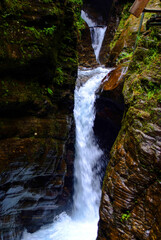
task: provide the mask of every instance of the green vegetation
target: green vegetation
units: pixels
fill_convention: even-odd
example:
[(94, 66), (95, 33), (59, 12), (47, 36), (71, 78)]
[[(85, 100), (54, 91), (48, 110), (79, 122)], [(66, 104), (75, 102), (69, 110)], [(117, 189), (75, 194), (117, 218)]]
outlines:
[(29, 27), (25, 26), (24, 29), (28, 30), (34, 34), (35, 38), (40, 39), (38, 38), (42, 37), (42, 34), (45, 33), (45, 35), (53, 35), (54, 31), (56, 30), (56, 26), (54, 24), (52, 27), (44, 28), (43, 30), (39, 29), (37, 29), (34, 27)]
[(43, 32), (47, 35), (52, 35), (56, 29), (56, 26), (52, 25), (54, 26), (47, 28), (45, 28), (41, 31)]
[(130, 218), (131, 214), (128, 210), (125, 214), (122, 214), (121, 218), (121, 222), (122, 222), (126, 221)]
[[(130, 5), (133, 3), (126, 3), (124, 7), (121, 20), (120, 22), (114, 38), (110, 45), (110, 52), (108, 60), (108, 64), (112, 65), (116, 63), (123, 62), (131, 59), (131, 56), (133, 53), (139, 27), (140, 18), (136, 18), (132, 15), (130, 15), (129, 11)], [(151, 50), (151, 54), (150, 52), (147, 54), (151, 55), (151, 58), (154, 58), (157, 53), (154, 46), (155, 45), (157, 45), (154, 43), (157, 38), (159, 40), (155, 33), (156, 32), (150, 34), (153, 35), (153, 39), (150, 39), (152, 40), (148, 42), (149, 46), (144, 48), (152, 49)], [(152, 15), (152, 13), (146, 13), (144, 17), (143, 25), (142, 25), (140, 37), (139, 35), (137, 42), (141, 42), (140, 40), (145, 38), (142, 34), (142, 33), (146, 28), (146, 22)], [(145, 61), (149, 62), (149, 55), (146, 61), (144, 57)], [(138, 70), (139, 70), (139, 66), (137, 65)], [(155, 32), (155, 29), (151, 30)], [(147, 40), (146, 43), (147, 45)]]
[[(131, 107), (127, 115), (131, 119), (129, 120), (135, 122), (135, 127), (137, 128), (139, 127), (145, 133), (149, 135), (154, 132), (154, 124), (158, 124), (160, 120), (159, 112), (154, 111), (161, 105), (161, 81), (160, 83), (161, 76), (160, 63), (161, 59), (160, 52), (160, 42), (158, 38), (160, 34), (160, 30), (159, 27), (152, 27), (150, 32), (146, 36), (142, 36), (139, 41), (138, 46), (130, 62), (127, 74), (125, 79), (125, 83), (123, 91), (126, 104), (130, 104)], [(137, 135), (135, 137), (139, 144), (141, 140)]]
[(129, 10), (132, 4), (133, 3), (128, 3), (130, 2), (126, 3), (123, 9), (121, 16), (121, 20), (119, 24), (118, 28), (115, 34), (114, 38), (111, 42), (110, 45), (110, 49), (112, 49), (115, 45), (121, 34), (124, 28), (128, 26), (127, 24), (125, 27), (125, 23), (128, 18), (130, 14)]
[(83, 1), (81, 0), (69, 0), (69, 2), (71, 2), (73, 4), (78, 5), (82, 5), (83, 3)]
[(2, 104), (9, 104), (12, 102), (17, 102), (21, 103), (31, 101), (37, 104), (42, 103), (47, 98), (50, 102), (56, 93), (58, 99), (65, 84), (67, 84), (69, 89), (73, 89), (75, 85), (75, 78), (78, 62), (77, 49), (77, 39), (83, 24), (80, 15), (82, 0), (64, 0), (60, 1), (56, 0), (42, 0), (37, 2), (35, 7), (35, 1), (8, 0), (4, 0), (2, 5), (0, 4), (2, 14), (0, 17), (0, 33), (1, 37), (0, 44), (0, 72), (5, 73), (0, 83), (1, 101)]
[(118, 62), (120, 62), (124, 59), (130, 59), (132, 57), (133, 53), (134, 52), (127, 53), (129, 52), (121, 52), (121, 53), (118, 58)]
[(78, 30), (79, 35), (81, 36), (81, 30), (85, 29), (85, 21), (80, 17), (82, 16), (79, 16), (76, 22), (76, 26)]
[(51, 95), (53, 95), (53, 93), (52, 89), (48, 88), (47, 89), (48, 93)]
[(81, 30), (85, 28), (85, 24), (83, 23), (85, 23), (83, 19), (81, 17), (80, 13), (81, 7), (83, 3), (83, 1), (81, 0), (69, 0), (69, 1), (74, 7), (74, 11), (75, 25), (78, 31), (78, 34), (81, 35)]
[(61, 67), (58, 67), (56, 70), (56, 78), (54, 78), (54, 80), (58, 85), (62, 85), (64, 80), (64, 76), (63, 71)]
[[(158, 85), (150, 81), (147, 81), (145, 85), (144, 84), (144, 88), (147, 93), (147, 95), (148, 99), (152, 99), (151, 98), (155, 97), (155, 95), (156, 95), (160, 92), (161, 86), (161, 85)], [(144, 82), (145, 84), (145, 81)]]
[(40, 0), (44, 3), (52, 3), (54, 1), (52, 0)]

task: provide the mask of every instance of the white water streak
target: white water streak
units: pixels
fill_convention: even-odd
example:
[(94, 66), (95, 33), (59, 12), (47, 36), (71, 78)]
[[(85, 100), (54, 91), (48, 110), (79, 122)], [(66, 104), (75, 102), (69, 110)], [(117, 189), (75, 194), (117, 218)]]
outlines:
[(75, 176), (76, 180), (75, 189), (74, 199), (75, 215), (76, 215), (84, 219), (93, 219), (98, 217), (98, 211), (100, 198), (101, 194), (99, 177), (96, 170), (101, 163), (97, 164), (102, 154), (102, 152), (99, 148), (95, 142), (93, 130), (94, 121), (95, 117), (95, 111), (94, 107), (95, 97), (96, 97), (95, 93), (99, 86), (102, 79), (107, 71), (106, 69), (99, 67), (93, 76), (80, 88), (76, 87), (75, 94), (75, 106), (74, 113), (76, 125), (76, 147), (75, 170)]

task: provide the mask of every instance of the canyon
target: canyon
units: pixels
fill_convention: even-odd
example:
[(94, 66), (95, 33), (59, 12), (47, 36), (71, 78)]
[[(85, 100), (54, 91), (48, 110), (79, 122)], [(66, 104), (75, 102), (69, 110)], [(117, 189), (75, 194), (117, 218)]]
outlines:
[[(103, 152), (101, 173), (102, 195), (100, 208), (97, 240), (148, 240), (161, 239), (161, 227), (160, 223), (161, 211), (160, 204), (161, 194), (161, 124), (160, 119), (161, 115), (160, 82), (161, 77), (160, 62), (161, 36), (160, 28), (156, 26), (146, 31), (146, 21), (152, 16), (147, 14), (145, 16), (140, 38), (135, 52), (133, 50), (140, 20), (129, 14), (129, 9), (134, 1), (94, 1), (86, 0), (81, 6), (81, 1), (64, 0), (60, 2), (43, 0), (22, 1), (18, 0), (10, 1), (3, 0), (0, 4), (0, 31), (1, 35), (0, 44), (0, 165), (0, 238), (4, 240), (21, 240), (25, 228), (30, 235), (46, 224), (51, 224), (56, 216), (65, 211), (70, 215), (72, 211), (74, 188), (75, 131), (75, 122), (73, 118), (74, 98), (74, 91), (77, 75), (78, 63), (80, 69), (98, 67), (100, 63), (113, 70), (106, 77), (102, 77), (102, 83), (96, 93), (95, 111), (96, 115), (93, 128), (96, 140)], [(81, 9), (87, 13), (92, 20), (96, 19), (97, 25), (106, 26), (106, 31), (99, 56), (99, 63), (96, 61), (90, 36), (90, 30), (86, 23), (80, 24)], [(155, 8), (160, 8), (160, 0), (150, 0), (148, 7)]]

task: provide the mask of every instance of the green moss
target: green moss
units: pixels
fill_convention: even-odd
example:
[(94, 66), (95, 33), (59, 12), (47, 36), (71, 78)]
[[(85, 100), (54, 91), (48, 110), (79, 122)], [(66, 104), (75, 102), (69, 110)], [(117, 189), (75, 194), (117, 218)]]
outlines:
[(77, 47), (77, 40), (80, 30), (83, 25), (82, 21), (80, 17), (80, 12), (82, 1), (75, 1), (67, 0), (57, 1), (43, 0), (35, 3), (35, 1), (5, 0), (2, 9), (2, 14), (0, 17), (0, 33), (1, 37), (0, 44), (0, 72), (3, 76), (0, 83), (0, 108), (3, 104), (7, 110), (14, 103), (22, 106), (28, 102), (35, 106), (39, 109), (43, 108), (42, 103), (48, 101), (51, 108), (51, 101), (58, 101), (62, 94), (64, 88), (73, 91), (75, 84), (75, 78), (78, 64)]
[(119, 63), (120, 62), (125, 59), (130, 60), (133, 54), (133, 52), (128, 53), (127, 50), (125, 53), (124, 51), (122, 52), (121, 53), (118, 58), (118, 65)]
[[(124, 98), (127, 110), (124, 116), (123, 121), (123, 125), (120, 131), (114, 146), (116, 146), (118, 145), (124, 135), (126, 135), (127, 129), (133, 136), (133, 140), (137, 147), (142, 141), (142, 137), (141, 132), (146, 134), (155, 138), (156, 132), (156, 126), (161, 124), (160, 117), (160, 112), (156, 109), (160, 108), (161, 100), (161, 82), (160, 84), (161, 75), (160, 62), (161, 58), (160, 51), (158, 47), (158, 43), (155, 39), (156, 35), (161, 34), (158, 29), (155, 36), (153, 30), (146, 36), (144, 36), (143, 42), (141, 38), (135, 53), (132, 57), (129, 66), (128, 71), (125, 77), (125, 81), (123, 91)], [(147, 42), (152, 41), (153, 39), (154, 49), (147, 48)], [(136, 153), (136, 155), (140, 156), (141, 161), (145, 162), (145, 155), (142, 159), (142, 155), (140, 153)], [(113, 156), (114, 147), (110, 154)], [(150, 166), (148, 167), (149, 171), (150, 171)]]
[(125, 29), (126, 26), (127, 29), (128, 25), (126, 25), (125, 27), (125, 23), (128, 18), (130, 14), (129, 10), (132, 4), (133, 3), (129, 3), (129, 2), (125, 4), (121, 15), (121, 20), (119, 24), (118, 28), (115, 34), (114, 39), (111, 41), (110, 45), (110, 49), (112, 49), (115, 45), (121, 34), (123, 29)]
[[(142, 39), (141, 37), (138, 47), (135, 52), (129, 65), (128, 73), (125, 79), (125, 83), (123, 91), (125, 99), (125, 102), (131, 106), (134, 106), (139, 109), (141, 108), (145, 110), (134, 114), (136, 118), (136, 116), (143, 119), (142, 124), (142, 131), (146, 133), (152, 131), (152, 124), (146, 123), (145, 118), (149, 119), (150, 123), (157, 123), (159, 118), (154, 110), (151, 110), (158, 107), (160, 103), (161, 97), (161, 87), (160, 78), (161, 80), (160, 59), (161, 59), (160, 52), (158, 46), (158, 40), (156, 40), (160, 30), (156, 31), (153, 29), (150, 34)], [(153, 40), (154, 48), (146, 48), (148, 40)], [(143, 114), (145, 111), (147, 114)], [(154, 31), (156, 34), (155, 36)]]

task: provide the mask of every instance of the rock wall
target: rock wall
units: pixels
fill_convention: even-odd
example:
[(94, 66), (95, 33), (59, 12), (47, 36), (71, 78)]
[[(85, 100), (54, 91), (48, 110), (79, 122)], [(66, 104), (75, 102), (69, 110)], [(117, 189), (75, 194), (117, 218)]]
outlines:
[[(83, 3), (83, 9), (89, 16), (91, 20), (92, 18), (94, 22), (97, 22), (97, 25), (103, 26), (107, 27), (105, 35), (99, 56), (99, 60), (101, 64), (107, 64), (108, 62), (108, 67), (110, 66), (114, 67), (114, 63), (111, 59), (111, 64), (109, 64), (109, 57), (112, 57), (110, 44), (114, 37), (116, 30), (118, 27), (120, 20), (124, 16), (126, 20), (128, 15), (129, 17), (129, 13), (127, 14), (128, 9), (129, 11), (129, 6), (131, 6), (133, 1), (131, 0), (128, 1), (126, 0), (119, 1), (115, 0), (100, 0), (102, 1), (97, 0), (93, 1), (89, 0), (84, 0)], [(95, 59), (95, 57), (93, 49), (91, 46), (91, 40), (90, 33), (89, 29), (87, 25), (85, 25), (84, 28), (81, 33), (81, 38), (79, 41), (79, 62), (81, 66), (91, 67), (97, 66), (98, 64)], [(125, 10), (122, 14), (122, 11), (125, 5), (126, 2), (126, 6), (127, 5)], [(126, 16), (123, 15), (126, 13)], [(121, 47), (120, 50), (121, 52)]]
[[(111, 35), (112, 38), (109, 39), (113, 40), (110, 43), (108, 42), (107, 46), (102, 45), (104, 46), (102, 47), (106, 49), (108, 45), (108, 47), (106, 55), (106, 66), (109, 67), (116, 65), (116, 62), (118, 65), (118, 61), (127, 61), (129, 57), (131, 57), (135, 43), (136, 37), (138, 30), (140, 22), (140, 18), (136, 18), (136, 17), (130, 14), (129, 10), (132, 5), (133, 1), (123, 1), (125, 2), (120, 5), (118, 2), (119, 8), (118, 6), (118, 10), (121, 13), (117, 16), (120, 16), (120, 22), (118, 28), (117, 26), (117, 31), (115, 28), (115, 35)], [(152, 13), (147, 13), (144, 15), (144, 19), (141, 30), (142, 33), (146, 31), (146, 23), (148, 19), (152, 16)], [(158, 1), (149, 1), (148, 5), (147, 7), (151, 9), (159, 9), (160, 1), (156, 0)], [(115, 13), (113, 17), (115, 20)]]
[(0, 239), (7, 240), (15, 240), (20, 239), (24, 228), (31, 232), (35, 231), (41, 226), (52, 221), (54, 216), (65, 209), (70, 209), (71, 195), (72, 191), (74, 148), (74, 126), (72, 114), (73, 106), (73, 93), (77, 71), (77, 39), (78, 35), (77, 22), (80, 15), (80, 5), (75, 2), (68, 0), (57, 1), (47, 0), (32, 0), (28, 1), (12, 0), (4, 0), (0, 2), (0, 114)]
[[(110, 65), (110, 61), (109, 61), (112, 56), (111, 51), (111, 42), (113, 41), (115, 34), (117, 37), (116, 32), (117, 28), (118, 29), (119, 24), (122, 19), (127, 17), (129, 14), (128, 9), (129, 11), (129, 6), (131, 6), (133, 1), (131, 0), (128, 1), (124, 0), (121, 1), (113, 1), (113, 3), (110, 8), (108, 8), (109, 13), (108, 14), (107, 23), (107, 27), (105, 36), (100, 53), (99, 57), (102, 64), (105, 64), (106, 62), (107, 67), (114, 67), (115, 63), (116, 62), (112, 62)], [(107, 4), (106, 3), (105, 8), (107, 8)], [(121, 52), (121, 49), (120, 50)]]
[[(110, 159), (103, 184), (101, 205), (100, 208), (100, 217), (98, 235), (97, 240), (121, 240), (125, 239), (134, 240), (144, 240), (161, 239), (161, 227), (160, 223), (161, 213), (160, 203), (161, 195), (161, 183), (160, 179), (161, 173), (161, 124), (160, 120), (161, 112), (161, 92), (160, 87), (161, 71), (160, 67), (161, 53), (161, 48), (160, 27), (151, 27), (151, 29), (143, 34), (139, 42), (139, 44), (135, 52), (129, 60), (129, 64), (128, 71), (124, 79), (123, 93), (125, 104), (125, 110), (121, 129), (112, 149)], [(151, 1), (156, 7), (159, 1)]]
[(102, 159), (100, 160), (105, 164), (102, 164), (101, 174), (102, 180), (104, 177), (106, 168), (109, 161), (109, 159), (110, 151), (115, 141), (119, 131), (120, 131), (122, 118), (124, 113), (124, 101), (122, 92), (123, 84), (123, 76), (122, 72), (124, 67), (119, 67), (109, 72), (109, 73), (103, 80), (100, 89), (99, 95), (96, 99), (95, 107), (96, 111), (96, 115), (94, 125), (94, 132), (99, 145), (102, 150), (103, 150), (104, 154)]
[(112, 0), (84, 0), (83, 2), (84, 8), (89, 10), (89, 11), (94, 13), (95, 11), (95, 18), (96, 16), (101, 20), (107, 21), (107, 20), (109, 16), (109, 13), (111, 9), (112, 5), (114, 1)]

